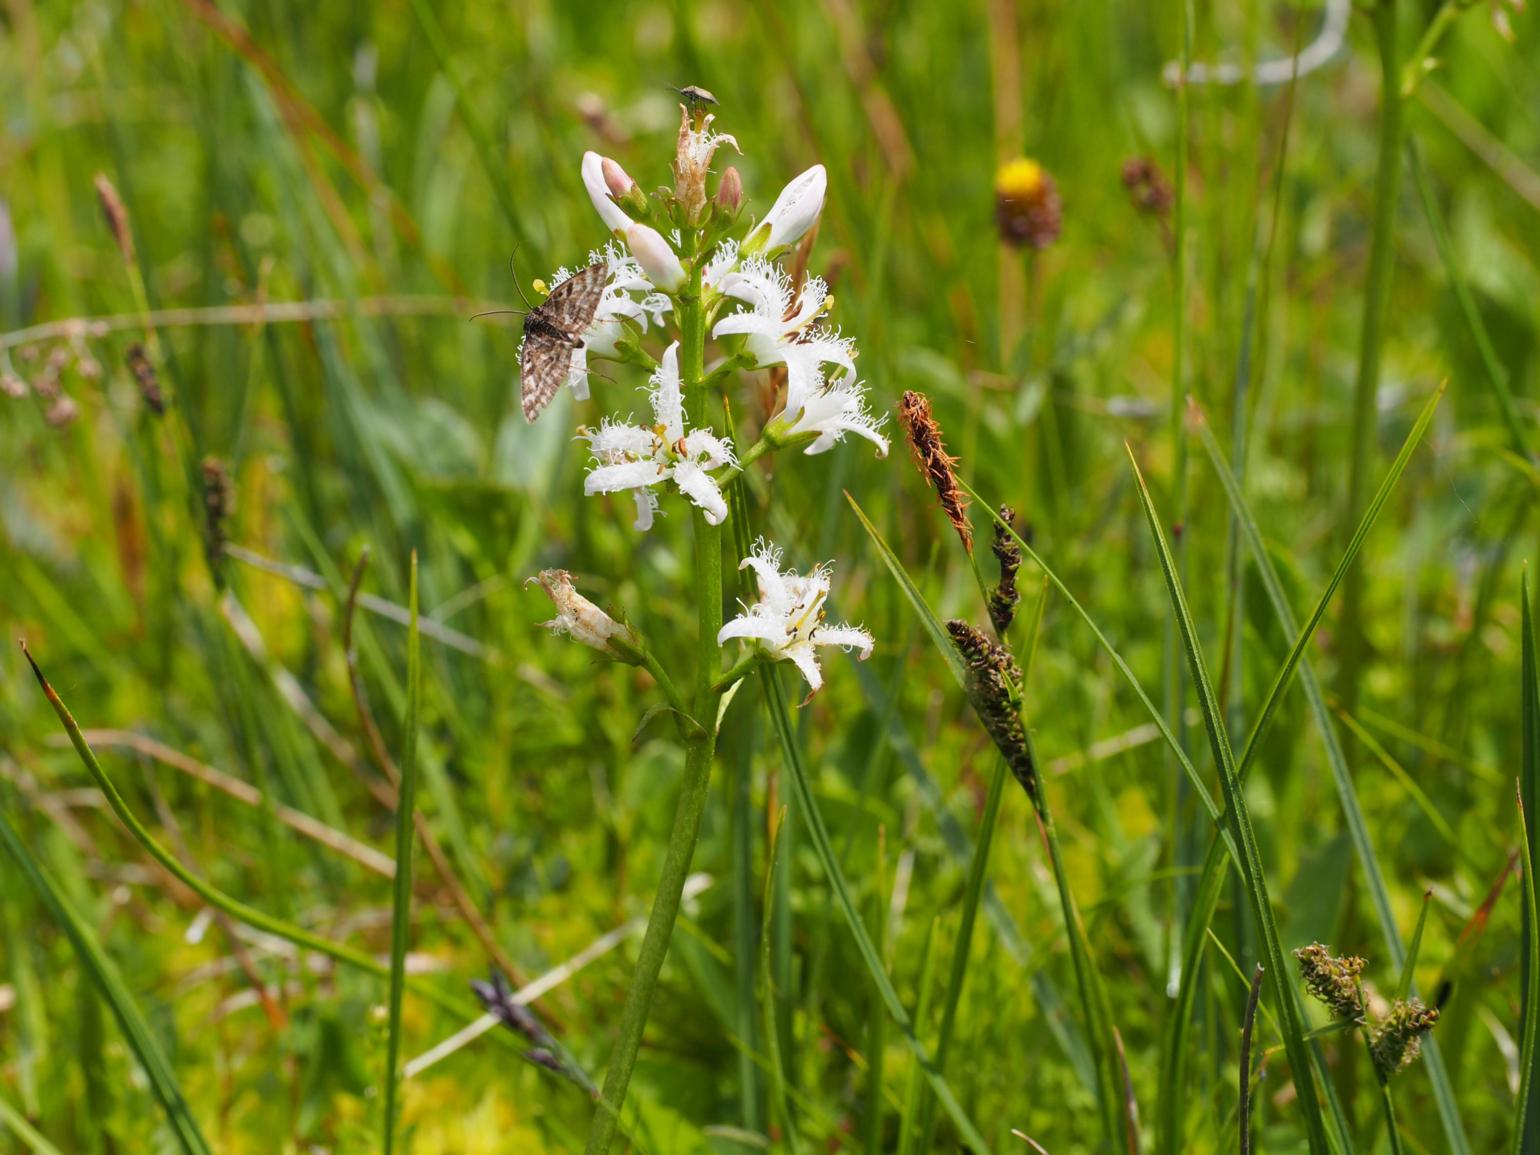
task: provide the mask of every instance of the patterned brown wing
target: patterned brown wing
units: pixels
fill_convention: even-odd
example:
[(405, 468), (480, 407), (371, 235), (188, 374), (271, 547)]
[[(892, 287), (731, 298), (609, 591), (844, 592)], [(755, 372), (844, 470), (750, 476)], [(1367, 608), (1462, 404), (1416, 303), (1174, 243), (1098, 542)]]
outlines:
[(572, 347), (548, 332), (530, 331), (527, 327), (521, 358), (521, 403), (526, 422), (533, 423), (543, 409), (549, 404), (568, 377), (572, 356)]
[(608, 280), (608, 263), (602, 261), (586, 267), (555, 287), (535, 313), (568, 336), (570, 342), (574, 345), (593, 321)]

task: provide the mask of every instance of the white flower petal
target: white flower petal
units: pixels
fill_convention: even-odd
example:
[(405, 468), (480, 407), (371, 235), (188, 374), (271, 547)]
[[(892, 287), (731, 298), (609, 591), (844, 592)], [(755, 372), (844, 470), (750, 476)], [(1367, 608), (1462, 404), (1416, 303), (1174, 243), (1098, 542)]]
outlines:
[(690, 432), (684, 439), (685, 450), (688, 457), (709, 469), (715, 469), (734, 461), (735, 457), (731, 443), (707, 430), (699, 429)]
[(675, 341), (667, 348), (657, 370), (650, 377), (651, 389), (650, 398), (657, 423), (664, 427), (664, 436), (670, 445), (683, 437), (683, 403), (678, 362), (679, 343)]
[(651, 485), (668, 477), (666, 468), (651, 460), (641, 460), (598, 466), (591, 470), (585, 479), (584, 490), (586, 495), (615, 492)]
[(635, 490), (636, 518), (632, 526), (637, 530), (645, 532), (651, 529), (658, 504), (657, 496), (649, 489), (643, 488)]
[(835, 626), (822, 625), (816, 628), (811, 639), (814, 644), (820, 646), (839, 646), (848, 651), (853, 649), (859, 651), (858, 656), (862, 660), (869, 658), (875, 643), (871, 634), (863, 628), (843, 625)]
[(697, 464), (687, 461), (681, 461), (673, 468), (673, 478), (680, 491), (701, 507), (707, 523), (718, 526), (726, 519), (728, 512), (727, 506), (717, 482)]
[(657, 437), (651, 430), (629, 424), (606, 421), (599, 430), (588, 434), (590, 449), (601, 462), (612, 463), (617, 455), (624, 457), (651, 457), (656, 447)]
[(821, 688), (823, 681), (821, 673), (812, 644), (808, 642), (798, 642), (784, 650), (782, 656), (797, 666), (810, 687), (809, 698)]
[(605, 181), (603, 166), (605, 158), (593, 151), (584, 152), (581, 168), (582, 179), (593, 205), (609, 231), (624, 233), (632, 227), (633, 221), (611, 197)]
[(783, 625), (768, 615), (749, 613), (738, 616), (724, 624), (717, 636), (719, 646), (734, 638), (757, 640), (768, 643), (772, 648), (778, 648), (786, 643), (787, 636)]

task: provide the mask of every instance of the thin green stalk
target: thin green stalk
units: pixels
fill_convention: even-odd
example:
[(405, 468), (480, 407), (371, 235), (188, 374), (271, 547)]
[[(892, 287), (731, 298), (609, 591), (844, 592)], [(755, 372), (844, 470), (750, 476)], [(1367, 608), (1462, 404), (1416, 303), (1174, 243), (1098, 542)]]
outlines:
[(866, 967), (896, 1025), (898, 1025), (932, 1089), (956, 1127), (962, 1141), (979, 1155), (990, 1155), (991, 1150), (918, 1037), (913, 1023), (891, 982), (854, 903), (816, 803), (792, 728), (785, 698), (773, 667), (764, 667), (760, 675), (766, 699), (790, 772), (795, 801), (801, 812), (815, 854), (834, 893), (837, 904)]
[[(1182, 536), (1187, 504), (1186, 486), (1188, 443), (1184, 420), (1186, 398), (1185, 359), (1187, 340), (1187, 286), (1186, 225), (1188, 214), (1187, 178), (1190, 126), (1189, 87), (1185, 80), (1192, 61), (1193, 0), (1181, 0), (1180, 65), (1183, 81), (1177, 85), (1177, 153), (1173, 173), (1173, 219), (1174, 243), (1171, 248), (1173, 299), (1172, 328), (1172, 375), (1168, 415), (1168, 433), (1172, 447), (1172, 512), (1175, 519), (1175, 550), (1180, 573), (1185, 577), (1186, 556)], [(1184, 717), (1185, 686), (1174, 617), (1168, 615), (1163, 626), (1162, 653), (1163, 707), (1166, 723), (1185, 751), (1188, 743)], [(1171, 832), (1172, 866), (1179, 870), (1187, 866), (1188, 824), (1184, 820), (1188, 790), (1171, 751), (1164, 757), (1168, 791), (1166, 829)], [(1176, 942), (1186, 915), (1185, 904), (1188, 888), (1179, 884), (1171, 888), (1171, 941), (1168, 945), (1168, 968), (1177, 966)], [(1168, 974), (1168, 983), (1180, 976)]]
[[(867, 1088), (864, 1121), (866, 1155), (882, 1155), (883, 1123), (883, 1095), (885, 1075), (885, 1060), (888, 1020), (881, 1006), (881, 996), (873, 983), (870, 993), (866, 1044), (867, 1064)], [(887, 919), (889, 903), (886, 837), (886, 827), (879, 828), (875, 869), (875, 885), (872, 897), (873, 917), (872, 937), (886, 964), (887, 960)], [(942, 1061), (938, 1049), (938, 1064)]]
[[(721, 695), (714, 686), (719, 665), (717, 637), (722, 621), (722, 529), (694, 516), (693, 559), (698, 628), (696, 678), (691, 715), (707, 726), (706, 732), (688, 738), (679, 801), (657, 891), (621, 1019), (620, 1029), (586, 1147), (586, 1155), (608, 1155), (615, 1133), (679, 910), (705, 807), (716, 740), (716, 721)], [(689, 420), (699, 428), (708, 425), (709, 390), (702, 388), (705, 322), (701, 301), (701, 270), (698, 262), (689, 287), (676, 301), (680, 326), (680, 368)]]
[[(1376, 408), (1395, 252), (1394, 231), (1400, 179), (1404, 110), (1397, 43), (1396, 0), (1377, 0), (1372, 15), (1382, 80), (1380, 124), (1372, 238), (1362, 320), (1351, 429), (1351, 467), (1345, 509), (1347, 519), (1364, 504), (1376, 437)], [(1343, 654), (1338, 680), (1339, 695), (1350, 713), (1356, 709), (1358, 686), (1367, 645), (1364, 623), (1364, 571), (1354, 570), (1344, 585), (1342, 618)]]
[(413, 839), (418, 771), (418, 729), (420, 721), (421, 676), (419, 619), (418, 559), (414, 550), (410, 558), (409, 599), (410, 624), (408, 633), (407, 666), (408, 692), (403, 755), (401, 759), (395, 819), (395, 870), (393, 884), (393, 896), (383, 1136), (384, 1155), (391, 1155), (395, 1141), (399, 1079), (398, 1067), (401, 1051), (401, 1024), (405, 977), (405, 962), (410, 936)]
[[(1288, 972), (1268, 892), (1260, 852), (1230, 745), (1187, 603), (1160, 520), (1130, 448), (1129, 453), (1143, 507), (1157, 550), (1161, 568), (1177, 618), (1192, 678), (1196, 688), (1213, 757), (1219, 769), (1229, 824), (1241, 850), (1241, 877), (1262, 937), (1268, 968), (1280, 976)], [(1312, 1154), (1321, 1155), (1328, 1150), (1325, 1124), (1313, 1076), (1301, 1014), (1294, 991), (1283, 983), (1273, 984), (1274, 1000)]]
[(792, 1112), (785, 1079), (780, 1042), (780, 1031), (775, 1009), (779, 1001), (774, 987), (771, 948), (772, 937), (770, 923), (774, 906), (772, 897), (781, 871), (779, 867), (781, 845), (779, 835), (785, 829), (786, 809), (782, 807), (770, 836), (762, 918), (760, 963), (763, 977), (764, 995), (764, 1024), (773, 1103), (781, 1119), (789, 1150), (795, 1155), (800, 1148), (795, 1116)]
[(1535, 858), (1535, 834), (1527, 818), (1540, 788), (1540, 663), (1531, 611), (1526, 571), (1521, 577), (1521, 760), (1518, 797), (1523, 865), (1523, 966), (1520, 1077), (1512, 1149), (1515, 1155), (1534, 1150), (1533, 1138), (1540, 1127), (1540, 1082), (1535, 1079), (1537, 1049), (1540, 1045), (1540, 904), (1533, 874)]

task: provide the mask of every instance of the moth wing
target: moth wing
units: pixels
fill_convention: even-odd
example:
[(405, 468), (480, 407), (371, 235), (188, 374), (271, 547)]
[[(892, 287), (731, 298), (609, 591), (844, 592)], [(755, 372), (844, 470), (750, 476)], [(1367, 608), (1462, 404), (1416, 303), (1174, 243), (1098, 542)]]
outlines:
[(527, 422), (533, 423), (567, 379), (571, 365), (572, 348), (550, 336), (531, 333), (525, 337), (520, 367), (521, 379), (521, 406)]
[(600, 262), (589, 265), (555, 287), (537, 311), (548, 321), (567, 335), (574, 345), (593, 321), (609, 278), (608, 263)]

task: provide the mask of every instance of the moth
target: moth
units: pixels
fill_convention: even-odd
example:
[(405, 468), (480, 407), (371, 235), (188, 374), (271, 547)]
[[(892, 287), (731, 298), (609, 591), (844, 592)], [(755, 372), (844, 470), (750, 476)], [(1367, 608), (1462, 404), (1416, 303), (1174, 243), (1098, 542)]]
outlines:
[(584, 334), (595, 318), (608, 280), (608, 266), (603, 261), (587, 266), (553, 288), (544, 302), (528, 311), (523, 322), (524, 339), (520, 364), (522, 410), (527, 421), (533, 423), (568, 378), (573, 351), (583, 344)]

